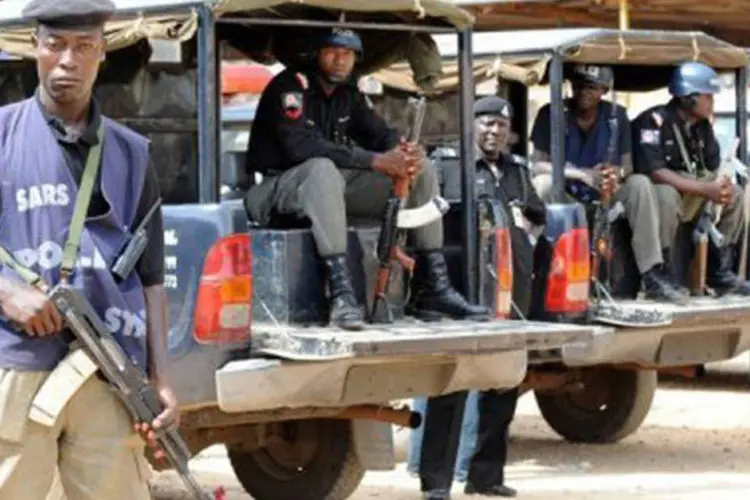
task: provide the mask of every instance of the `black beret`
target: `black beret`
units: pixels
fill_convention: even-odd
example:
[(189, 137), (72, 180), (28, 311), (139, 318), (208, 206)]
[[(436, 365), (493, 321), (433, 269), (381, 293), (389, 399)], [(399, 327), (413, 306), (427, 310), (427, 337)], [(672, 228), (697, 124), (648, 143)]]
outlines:
[(506, 100), (497, 96), (488, 96), (480, 99), (475, 102), (473, 109), (475, 117), (486, 115), (494, 115), (503, 117), (507, 119), (512, 119), (513, 115), (513, 109), (510, 103)]
[(22, 9), (22, 14), (25, 19), (32, 20), (50, 27), (80, 29), (100, 28), (111, 18), (115, 11), (115, 4), (110, 0), (32, 0)]

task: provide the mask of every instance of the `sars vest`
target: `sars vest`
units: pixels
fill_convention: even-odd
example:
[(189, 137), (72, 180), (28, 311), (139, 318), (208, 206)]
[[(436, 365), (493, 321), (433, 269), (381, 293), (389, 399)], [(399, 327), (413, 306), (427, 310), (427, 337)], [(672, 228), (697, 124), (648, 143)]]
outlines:
[[(0, 227), (0, 244), (14, 255), (19, 263), (38, 273), (50, 286), (59, 282), (62, 252), (72, 217), (77, 191), (77, 186), (66, 164), (62, 149), (42, 114), (37, 101), (33, 98), (0, 109), (0, 167), (2, 171)], [(109, 270), (122, 244), (129, 236), (139, 201), (148, 164), (148, 141), (130, 130), (102, 116), (104, 128), (104, 138), (100, 173), (102, 192), (110, 207), (109, 212), (101, 217), (87, 219), (81, 238), (79, 256), (70, 282), (87, 298), (125, 351), (145, 372), (147, 368), (145, 297), (140, 279), (134, 271), (124, 282), (117, 283)], [(50, 370), (65, 356), (68, 346), (65, 334), (36, 339), (16, 329), (4, 318), (0, 318), (0, 367), (23, 370)], [(9, 266), (1, 266), (0, 272), (4, 278), (21, 280)]]

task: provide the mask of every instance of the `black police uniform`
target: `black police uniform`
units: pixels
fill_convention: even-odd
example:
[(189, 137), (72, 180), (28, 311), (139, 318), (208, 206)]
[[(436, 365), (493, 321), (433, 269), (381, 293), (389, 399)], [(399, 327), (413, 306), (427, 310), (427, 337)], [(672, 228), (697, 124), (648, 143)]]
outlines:
[[(700, 120), (690, 126), (680, 118), (677, 111), (679, 103), (677, 97), (665, 105), (654, 107), (643, 112), (633, 122), (634, 152), (634, 171), (651, 176), (657, 170), (666, 169), (696, 178), (700, 178), (717, 171), (721, 163), (721, 152), (711, 124), (707, 119)], [(732, 246), (739, 241), (745, 223), (742, 206), (743, 191), (735, 185), (730, 203), (724, 207), (717, 228), (724, 236), (724, 246), (717, 249), (709, 239), (708, 284), (720, 294), (732, 292), (746, 295), (750, 294), (750, 284), (738, 278), (733, 271), (734, 258)], [(695, 195), (686, 196), (668, 184), (656, 184), (659, 201), (659, 219), (662, 226), (662, 244), (666, 247), (671, 246), (675, 239), (680, 221), (679, 212), (696, 210)], [(674, 130), (675, 126), (682, 137), (690, 165), (686, 165)]]
[(327, 95), (314, 75), (289, 69), (276, 76), (262, 94), (252, 126), (246, 166), (248, 173), (276, 174), (292, 168), (308, 159), (318, 157), (331, 159), (339, 169), (353, 169), (370, 170), (374, 152), (384, 152), (398, 145), (399, 136), (396, 130), (391, 128), (370, 109), (364, 96), (358, 89), (354, 81), (336, 85), (331, 95)]
[[(505, 153), (495, 167), (482, 158), (477, 160), (475, 181), (478, 196), (487, 196), (500, 200), (511, 220), (511, 229), (514, 275), (513, 301), (524, 315), (529, 313), (531, 298), (530, 284), (533, 273), (533, 250), (526, 231), (512, 223), (511, 202), (518, 201), (522, 214), (534, 225), (543, 225), (546, 220), (546, 208), (532, 185), (526, 159)], [(428, 493), (427, 499), (449, 498), (460, 437), (467, 391), (427, 399), (420, 462), (421, 490)], [(507, 460), (509, 427), (515, 413), (519, 391), (517, 387), (503, 392), (493, 390), (480, 392), (478, 401), (479, 423), (476, 446), (470, 462), (465, 492), (470, 493), (488, 493), (495, 488), (504, 487), (504, 468)], [(500, 112), (508, 103), (498, 98), (484, 98), (475, 104), (475, 115), (491, 112), (510, 118), (510, 111)], [(452, 198), (460, 198), (460, 177), (451, 172), (443, 172), (441, 187), (444, 195), (452, 192)]]
[(633, 121), (632, 128), (634, 140), (634, 168), (636, 172), (650, 175), (658, 169), (665, 168), (677, 172), (688, 172), (683, 161), (673, 129), (673, 124), (677, 125), (683, 134), (690, 159), (695, 165), (697, 170), (715, 171), (719, 168), (721, 160), (719, 145), (715, 137), (711, 123), (707, 120), (700, 120), (690, 127), (690, 132), (686, 133), (686, 124), (678, 116), (676, 99), (667, 104), (653, 107), (643, 112)]

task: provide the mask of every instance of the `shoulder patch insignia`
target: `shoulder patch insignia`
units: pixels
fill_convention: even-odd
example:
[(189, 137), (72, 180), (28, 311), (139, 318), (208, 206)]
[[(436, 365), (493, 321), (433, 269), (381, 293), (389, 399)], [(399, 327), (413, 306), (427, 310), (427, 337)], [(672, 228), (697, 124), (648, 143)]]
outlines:
[(657, 129), (642, 129), (640, 132), (640, 143), (643, 144), (658, 145), (660, 142), (660, 131)]
[(299, 92), (287, 92), (282, 95), (282, 107), (287, 118), (295, 120), (300, 118), (303, 112), (303, 95)]
[(651, 116), (655, 124), (660, 128), (663, 124), (663, 118), (661, 114), (657, 112), (653, 112), (652, 111)]
[(307, 77), (303, 73), (297, 72), (295, 75), (299, 83), (304, 90), (308, 90), (309, 84)]

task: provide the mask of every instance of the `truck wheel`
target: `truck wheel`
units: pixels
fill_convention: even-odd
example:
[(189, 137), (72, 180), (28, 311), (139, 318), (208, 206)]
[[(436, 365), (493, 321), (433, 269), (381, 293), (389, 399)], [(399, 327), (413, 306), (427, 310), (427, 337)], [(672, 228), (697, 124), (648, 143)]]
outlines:
[(652, 370), (635, 370), (631, 371), (602, 368), (583, 369), (581, 380), (584, 388), (575, 391), (545, 392), (535, 392), (536, 401), (543, 417), (553, 430), (568, 441), (590, 443), (611, 443), (619, 441), (636, 431), (650, 410), (657, 385), (657, 373)]
[(229, 448), (228, 455), (235, 474), (245, 490), (256, 500), (298, 500), (303, 498), (313, 500), (343, 500), (351, 496), (358, 487), (365, 472), (360, 464), (353, 445), (350, 422), (345, 420), (301, 420), (277, 424), (280, 432), (272, 436), (265, 447), (252, 451)]

